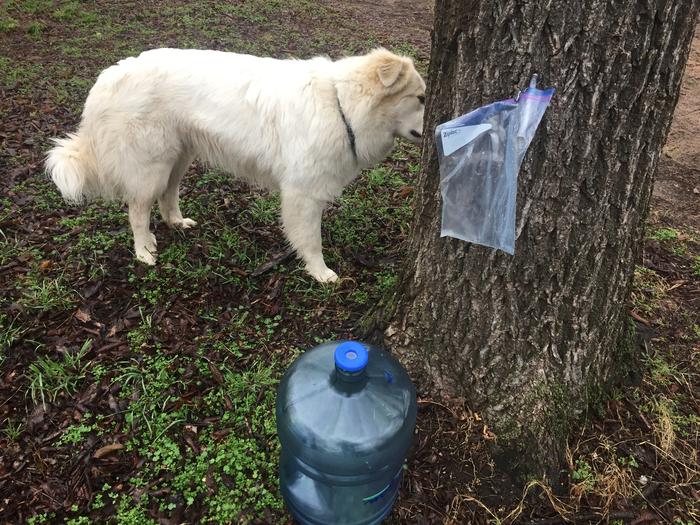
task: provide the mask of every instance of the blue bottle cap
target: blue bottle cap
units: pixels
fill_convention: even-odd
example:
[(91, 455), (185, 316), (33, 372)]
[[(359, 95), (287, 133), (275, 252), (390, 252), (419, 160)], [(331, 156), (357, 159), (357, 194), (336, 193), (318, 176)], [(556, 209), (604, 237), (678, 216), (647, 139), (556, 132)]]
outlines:
[(353, 341), (349, 341), (342, 343), (336, 347), (334, 354), (335, 364), (338, 369), (348, 373), (356, 373), (361, 371), (366, 367), (368, 360), (368, 352), (363, 344)]

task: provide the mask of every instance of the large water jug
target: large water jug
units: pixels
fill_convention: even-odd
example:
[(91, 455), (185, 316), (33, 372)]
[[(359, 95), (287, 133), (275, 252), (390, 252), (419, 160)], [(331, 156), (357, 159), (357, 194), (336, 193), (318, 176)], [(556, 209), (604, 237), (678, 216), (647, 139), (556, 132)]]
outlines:
[(279, 386), (276, 407), (276, 422), (282, 450), (280, 461), (280, 488), (288, 510), (301, 525), (367, 525), (380, 523), (389, 513), (398, 493), (404, 461), (411, 442), (416, 420), (416, 400), (415, 389), (406, 372), (396, 359), (380, 348), (351, 341), (324, 343), (304, 353), (288, 369)]

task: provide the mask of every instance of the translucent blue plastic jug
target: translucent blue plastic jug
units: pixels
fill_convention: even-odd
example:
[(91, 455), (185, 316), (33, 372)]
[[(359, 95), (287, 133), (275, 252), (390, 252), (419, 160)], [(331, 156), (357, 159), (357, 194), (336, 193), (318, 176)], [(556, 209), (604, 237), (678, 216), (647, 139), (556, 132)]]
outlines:
[(399, 362), (379, 347), (347, 341), (326, 343), (306, 352), (291, 365), (279, 385), (276, 408), (277, 427), (282, 449), (280, 461), (280, 488), (288, 509), (294, 518), (303, 525), (366, 525), (379, 523), (390, 511), (398, 492), (404, 461), (411, 442), (416, 420), (416, 390)]

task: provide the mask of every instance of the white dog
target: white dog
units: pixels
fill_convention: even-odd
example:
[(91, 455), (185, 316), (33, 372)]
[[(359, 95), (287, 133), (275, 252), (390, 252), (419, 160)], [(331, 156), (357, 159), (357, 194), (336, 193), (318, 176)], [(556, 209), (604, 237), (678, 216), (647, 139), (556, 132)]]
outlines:
[(154, 49), (124, 60), (102, 72), (87, 97), (78, 132), (57, 140), (45, 159), (47, 169), (65, 199), (76, 203), (92, 197), (120, 199), (127, 203), (136, 257), (147, 264), (156, 264), (156, 238), (150, 231), (150, 210), (157, 199), (163, 220), (172, 227), (191, 228), (197, 223), (181, 214), (178, 199), (180, 181), (193, 159), (197, 157), (253, 183), (281, 193), (281, 219), (286, 236), (314, 278), (322, 282), (336, 281), (337, 275), (323, 261), (321, 239), (321, 216), (326, 203), (337, 197), (362, 169), (383, 160), (398, 136), (417, 143), (422, 137), (425, 85), (410, 59), (379, 49), (362, 56), (341, 59), (281, 60), (207, 50)]

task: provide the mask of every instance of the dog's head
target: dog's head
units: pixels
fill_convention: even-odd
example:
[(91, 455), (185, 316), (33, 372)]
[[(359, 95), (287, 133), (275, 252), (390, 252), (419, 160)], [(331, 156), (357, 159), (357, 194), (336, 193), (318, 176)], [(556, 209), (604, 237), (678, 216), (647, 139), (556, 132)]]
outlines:
[(414, 67), (413, 61), (409, 57), (400, 56), (381, 48), (373, 51), (367, 57), (367, 66), (366, 70), (367, 80), (375, 94), (377, 106), (376, 107), (393, 127), (392, 131), (394, 136), (404, 138), (417, 144), (422, 140), (426, 84)]

